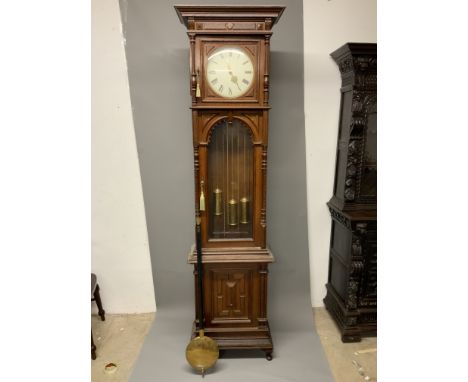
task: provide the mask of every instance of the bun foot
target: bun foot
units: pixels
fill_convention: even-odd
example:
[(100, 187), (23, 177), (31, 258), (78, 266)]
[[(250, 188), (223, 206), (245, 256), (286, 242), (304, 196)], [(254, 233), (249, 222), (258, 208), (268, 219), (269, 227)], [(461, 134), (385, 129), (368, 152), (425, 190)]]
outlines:
[(360, 342), (361, 342), (361, 335), (359, 334), (342, 334), (341, 339), (343, 343)]

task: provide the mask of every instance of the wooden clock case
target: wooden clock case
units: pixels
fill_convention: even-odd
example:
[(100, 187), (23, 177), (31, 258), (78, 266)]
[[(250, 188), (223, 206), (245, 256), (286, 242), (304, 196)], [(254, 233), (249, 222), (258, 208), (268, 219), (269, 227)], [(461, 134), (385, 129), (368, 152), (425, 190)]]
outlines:
[(377, 332), (377, 45), (373, 43), (348, 43), (330, 54), (339, 67), (342, 79), (339, 134), (338, 138), (334, 193), (328, 204), (332, 219), (332, 227), (330, 247), (328, 283), (326, 284), (327, 294), (323, 302), (341, 330), (343, 343), (360, 341), (362, 336), (375, 336)]
[[(271, 30), (285, 8), (281, 6), (199, 6), (183, 5), (175, 8), (181, 22), (186, 26), (190, 44), (190, 82), (195, 178), (195, 206), (197, 216), (201, 217), (203, 255), (205, 334), (217, 341), (220, 349), (262, 349), (266, 354), (267, 359), (271, 360), (273, 346), (267, 315), (268, 265), (275, 259), (266, 245), (266, 192), (269, 98), (269, 58)], [(239, 169), (233, 171), (233, 179), (243, 179), (234, 188), (245, 188), (249, 190), (248, 223), (242, 232), (238, 232), (217, 222), (213, 192), (215, 180), (227, 172), (217, 169), (210, 158), (221, 158), (212, 147), (217, 131), (233, 131), (233, 127), (244, 133), (243, 142), (248, 145), (248, 161), (242, 161), (233, 154), (230, 158), (239, 162)], [(238, 47), (248, 54), (253, 63), (255, 76), (247, 92), (238, 98), (231, 99), (218, 96), (206, 82), (205, 74), (208, 56), (220, 47)], [(196, 254), (193, 247), (187, 261), (194, 266), (196, 307), (198, 302)], [(205, 209), (200, 210), (200, 199), (202, 191), (206, 201)], [(198, 320), (194, 320), (192, 338), (197, 334)], [(235, 182), (220, 183), (228, 188)]]

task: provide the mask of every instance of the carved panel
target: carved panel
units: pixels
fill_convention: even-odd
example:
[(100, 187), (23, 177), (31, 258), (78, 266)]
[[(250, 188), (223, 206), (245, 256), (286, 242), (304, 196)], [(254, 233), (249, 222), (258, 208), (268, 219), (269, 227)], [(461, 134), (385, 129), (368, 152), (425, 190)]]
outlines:
[(376, 231), (371, 231), (367, 235), (365, 250), (365, 262), (362, 274), (362, 286), (360, 302), (359, 305), (365, 307), (370, 306), (375, 307), (377, 304), (377, 254)]
[(252, 278), (251, 270), (247, 269), (225, 270), (213, 270), (213, 317), (213, 321), (231, 320), (240, 319), (250, 319), (251, 315), (249, 307), (249, 289), (251, 288)]

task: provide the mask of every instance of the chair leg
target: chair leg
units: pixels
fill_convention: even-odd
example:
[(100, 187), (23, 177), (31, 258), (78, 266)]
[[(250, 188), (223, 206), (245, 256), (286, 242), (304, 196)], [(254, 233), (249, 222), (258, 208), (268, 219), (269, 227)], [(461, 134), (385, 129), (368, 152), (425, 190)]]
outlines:
[(96, 347), (93, 340), (92, 330), (91, 332), (91, 357), (94, 361), (96, 358)]
[(102, 321), (105, 321), (105, 312), (102, 306), (102, 304), (99, 291), (99, 284), (96, 284), (96, 287), (94, 293), (94, 298), (96, 302), (98, 309), (99, 316), (100, 316)]

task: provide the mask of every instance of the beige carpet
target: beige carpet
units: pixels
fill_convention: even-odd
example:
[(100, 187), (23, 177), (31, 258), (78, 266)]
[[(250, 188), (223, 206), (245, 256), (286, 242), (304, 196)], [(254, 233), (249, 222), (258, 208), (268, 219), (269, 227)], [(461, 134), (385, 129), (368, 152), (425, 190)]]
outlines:
[[(313, 308), (314, 316), (317, 332), (318, 333), (327, 357), (332, 372), (336, 382), (360, 382), (365, 381), (364, 377), (368, 376), (368, 381), (377, 381), (377, 338), (363, 338), (361, 343), (342, 343), (340, 333), (334, 321), (333, 321), (325, 308)], [(362, 367), (361, 375), (356, 364)]]
[[(136, 360), (140, 352), (141, 348), (155, 315), (153, 312), (148, 314), (116, 315), (106, 314), (106, 321), (101, 321), (99, 316), (92, 316), (92, 326), (94, 341), (97, 348), (96, 352), (97, 356), (96, 360), (92, 360), (92, 382), (127, 382)], [(111, 373), (105, 372), (105, 366), (110, 363), (116, 364), (117, 368)]]

